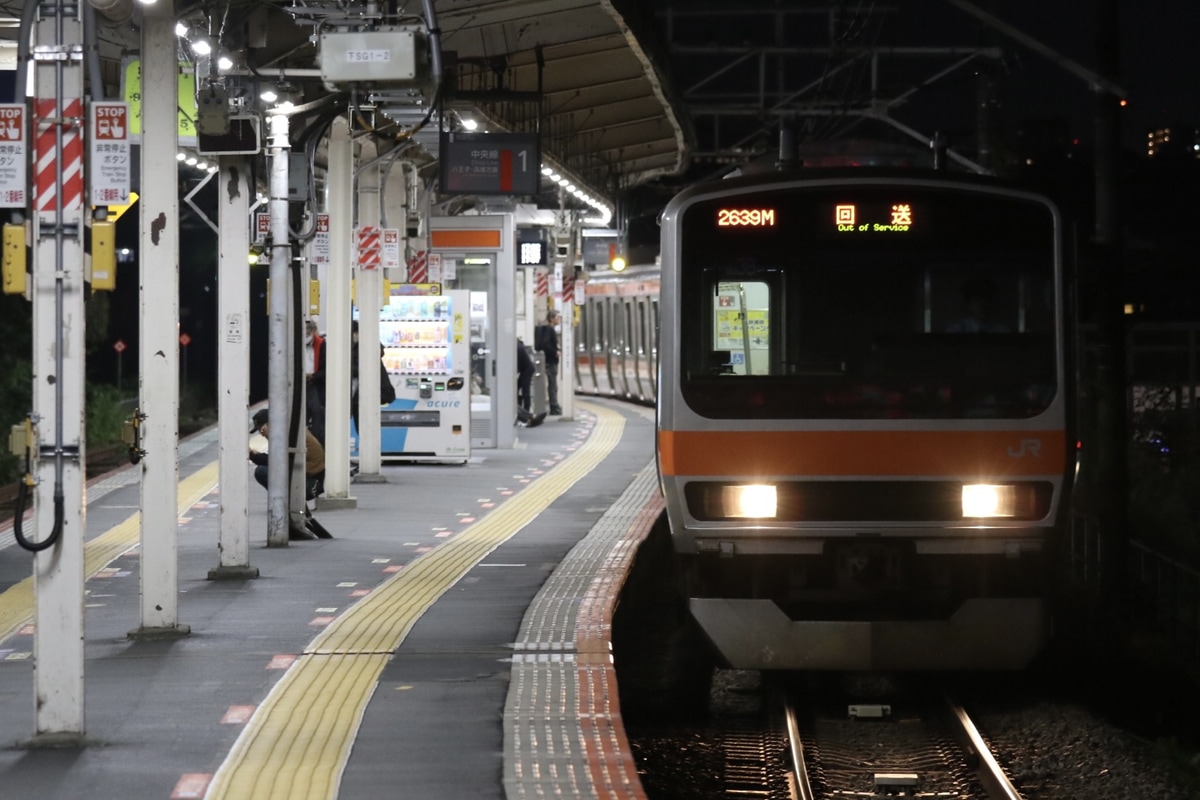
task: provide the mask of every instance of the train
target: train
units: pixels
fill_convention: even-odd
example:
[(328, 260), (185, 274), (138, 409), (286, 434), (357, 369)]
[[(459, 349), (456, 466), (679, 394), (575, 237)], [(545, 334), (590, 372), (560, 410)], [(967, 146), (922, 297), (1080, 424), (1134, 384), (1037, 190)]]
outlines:
[(1045, 652), (1053, 636), (1055, 583), (1076, 469), (1071, 319), (1061, 211), (1044, 195), (988, 178), (937, 170), (852, 168), (741, 176), (690, 187), (671, 200), (660, 216), (661, 248), (657, 264), (589, 275), (575, 339), (574, 377), (578, 392), (656, 405), (656, 456), (681, 596), (717, 661), (733, 668), (779, 670), (1021, 670)]

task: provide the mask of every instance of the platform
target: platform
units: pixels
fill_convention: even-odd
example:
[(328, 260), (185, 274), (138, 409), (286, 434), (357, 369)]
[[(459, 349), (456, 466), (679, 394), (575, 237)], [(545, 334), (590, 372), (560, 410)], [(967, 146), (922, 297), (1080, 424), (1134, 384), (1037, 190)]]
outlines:
[(608, 640), (615, 597), (639, 542), (661, 509), (653, 462), (650, 410), (601, 401), (577, 402), (577, 417), (520, 431), (515, 449), (478, 451), (465, 466), (384, 464), (385, 483), (352, 484), (358, 508), (316, 512), (334, 538), (266, 548), (266, 493), (251, 480), (251, 564), (261, 576), (243, 580), (208, 580), (217, 558), (216, 430), (180, 443), (179, 620), (191, 634), (173, 641), (133, 641), (127, 634), (139, 626), (138, 471), (122, 470), (88, 486), (85, 704), (87, 747), (29, 748), (34, 732), (31, 559), (5, 531), (0, 571), (0, 798), (162, 800), (169, 798), (368, 798), (643, 797), (620, 721)]

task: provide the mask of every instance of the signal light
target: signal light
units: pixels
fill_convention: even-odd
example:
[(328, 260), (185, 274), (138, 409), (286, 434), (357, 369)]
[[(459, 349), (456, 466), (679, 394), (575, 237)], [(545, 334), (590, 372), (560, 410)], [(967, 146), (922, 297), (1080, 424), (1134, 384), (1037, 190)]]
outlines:
[(624, 257), (621, 253), (616, 243), (610, 243), (608, 247), (609, 265), (611, 270), (617, 272), (623, 271), (626, 266), (626, 261)]

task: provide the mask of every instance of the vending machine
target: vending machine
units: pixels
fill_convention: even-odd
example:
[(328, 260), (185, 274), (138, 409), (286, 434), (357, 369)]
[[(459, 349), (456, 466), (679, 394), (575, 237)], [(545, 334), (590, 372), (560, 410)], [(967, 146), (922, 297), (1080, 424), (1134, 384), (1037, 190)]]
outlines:
[[(381, 410), (381, 452), (385, 458), (466, 462), (470, 454), (470, 341), (468, 291), (442, 291), (438, 285), (401, 284), (394, 286), (381, 311), (380, 340), (383, 347), (383, 362), (396, 393), (396, 400)], [(354, 430), (355, 448), (358, 436)]]

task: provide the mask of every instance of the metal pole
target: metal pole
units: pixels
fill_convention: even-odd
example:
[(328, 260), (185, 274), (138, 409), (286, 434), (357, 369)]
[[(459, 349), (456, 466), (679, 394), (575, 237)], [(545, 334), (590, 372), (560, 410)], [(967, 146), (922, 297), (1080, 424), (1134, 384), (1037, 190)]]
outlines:
[(289, 539), (288, 487), (289, 359), (290, 314), (289, 291), (289, 265), (291, 253), (288, 226), (288, 202), (289, 118), (284, 114), (270, 114), (269, 119), (269, 156), (270, 160), (269, 203), (271, 237), (269, 322), (268, 439), (268, 489), (267, 546), (287, 546)]
[[(1104, 90), (1095, 92), (1096, 123), (1095, 186), (1095, 228), (1094, 239), (1099, 290), (1097, 306), (1099, 343), (1096, 354), (1097, 430), (1094, 464), (1098, 518), (1101, 526), (1100, 598), (1106, 617), (1113, 612), (1124, 583), (1123, 561), (1127, 546), (1127, 499), (1128, 493), (1127, 456), (1128, 445), (1124, 345), (1123, 283), (1117, 220), (1117, 161), (1120, 127), (1119, 105), (1116, 98)], [(1098, 69), (1105, 75), (1117, 75), (1119, 67), (1118, 0), (1104, 0), (1096, 5)]]

